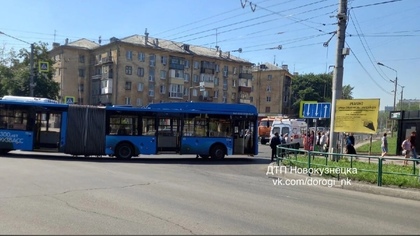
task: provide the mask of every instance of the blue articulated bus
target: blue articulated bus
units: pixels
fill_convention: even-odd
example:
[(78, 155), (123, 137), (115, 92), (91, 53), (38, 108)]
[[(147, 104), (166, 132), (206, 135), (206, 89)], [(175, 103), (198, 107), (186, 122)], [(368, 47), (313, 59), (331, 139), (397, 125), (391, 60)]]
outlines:
[(3, 153), (12, 150), (42, 150), (52, 148), (60, 152), (73, 155), (96, 156), (106, 155), (124, 159), (128, 159), (134, 156), (156, 154), (192, 154), (205, 158), (221, 159), (228, 155), (254, 155), (258, 153), (258, 140), (256, 131), (258, 113), (253, 105), (241, 104), (199, 103), (189, 102), (152, 104), (145, 108), (121, 106), (114, 106), (100, 107), (96, 106), (59, 104), (47, 99), (6, 96), (0, 102), (0, 119), (18, 121), (14, 126), (1, 126), (0, 131), (0, 149)]

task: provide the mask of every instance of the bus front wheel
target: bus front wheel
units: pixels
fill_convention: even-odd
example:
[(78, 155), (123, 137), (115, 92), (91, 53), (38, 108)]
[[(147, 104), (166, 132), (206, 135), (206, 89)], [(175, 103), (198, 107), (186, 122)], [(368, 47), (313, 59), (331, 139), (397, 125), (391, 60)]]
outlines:
[(214, 159), (222, 159), (224, 158), (226, 153), (225, 152), (225, 148), (221, 145), (216, 145), (211, 148), (211, 158)]
[(115, 151), (115, 154), (116, 158), (121, 159), (130, 159), (133, 155), (133, 148), (131, 144), (129, 143), (122, 143), (118, 145)]

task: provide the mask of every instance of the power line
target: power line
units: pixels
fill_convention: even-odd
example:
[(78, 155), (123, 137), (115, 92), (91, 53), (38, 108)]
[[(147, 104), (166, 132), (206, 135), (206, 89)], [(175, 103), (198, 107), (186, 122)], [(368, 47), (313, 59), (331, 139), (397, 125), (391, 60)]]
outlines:
[[(385, 79), (378, 69), (375, 62), (374, 63), (370, 55), (372, 55), (372, 56), (375, 61), (377, 61), (373, 55), (373, 54), (368, 44), (366, 39), (364, 38), (360, 36), (359, 35), (359, 39), (363, 48), (371, 63), (380, 76), (384, 81), (389, 82), (389, 79)], [(359, 34), (359, 32), (358, 28), (359, 28), (361, 33), (361, 28), (359, 24), (356, 16), (354, 12), (353, 11), (351, 15), (353, 20), (351, 21), (357, 33)], [(362, 38), (365, 40), (363, 42)], [(356, 25), (357, 23), (357, 27)], [(365, 45), (366, 43), (366, 47)], [(350, 17), (350, 14), (349, 15)]]
[(389, 92), (383, 88), (376, 82), (368, 71), (361, 62), (355, 53), (351, 48), (348, 43), (346, 43), (355, 58), (359, 64), (366, 73), (371, 80), (378, 86), (381, 90), (389, 95), (391, 95), (393, 94)]
[(370, 4), (362, 5), (349, 8), (351, 9), (362, 8), (367, 7), (379, 5), (391, 3), (402, 1), (403, 0), (392, 0), (390, 1), (382, 2)]

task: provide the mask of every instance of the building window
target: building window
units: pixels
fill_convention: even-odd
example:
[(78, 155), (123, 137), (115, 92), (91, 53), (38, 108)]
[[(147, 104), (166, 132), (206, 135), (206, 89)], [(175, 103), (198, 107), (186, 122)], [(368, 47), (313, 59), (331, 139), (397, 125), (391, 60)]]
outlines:
[(131, 105), (131, 98), (129, 97), (125, 97), (125, 105)]
[(268, 80), (272, 80), (272, 75), (268, 75)]
[(232, 80), (232, 86), (235, 87), (237, 86), (237, 80), (233, 79), (235, 80)]
[(271, 86), (269, 84), (266, 88), (267, 93), (268, 92), (271, 92)]
[(214, 78), (214, 85), (217, 86), (219, 85), (219, 78), (215, 77), (217, 78)]
[(267, 96), (266, 99), (267, 102), (271, 102), (271, 97), (269, 96)]
[(154, 82), (155, 80), (155, 72), (154, 68), (149, 68), (149, 81)]
[(161, 70), (160, 73), (160, 79), (166, 79), (166, 70)]
[(265, 107), (265, 111), (266, 113), (270, 113), (270, 107)]
[(287, 95), (285, 95), (284, 98), (284, 102), (287, 103), (288, 99)]
[(78, 98), (78, 104), (82, 105), (84, 101), (83, 98)]
[(160, 85), (160, 92), (161, 94), (165, 94), (166, 93), (166, 89), (165, 85)]
[(194, 74), (194, 77), (193, 82), (199, 82), (199, 75)]
[(125, 84), (125, 90), (131, 90), (131, 88), (132, 82), (126, 81)]
[(197, 89), (192, 89), (192, 96), (196, 97), (198, 94), (198, 93)]
[(189, 82), (190, 78), (190, 75), (187, 73), (185, 73), (184, 76), (184, 80), (185, 82)]
[(143, 91), (144, 87), (143, 83), (138, 83), (137, 89), (139, 92)]
[(79, 77), (84, 78), (85, 74), (85, 70), (83, 69), (79, 69)]
[(182, 98), (184, 95), (185, 89), (184, 91), (184, 86), (182, 85), (174, 84), (170, 84), (169, 93), (169, 97), (172, 98)]
[(219, 72), (219, 65), (217, 64), (215, 64), (215, 72)]
[(149, 90), (148, 94), (150, 97), (154, 97), (154, 88), (155, 88), (154, 84), (150, 84), (149, 82)]
[(138, 106), (142, 106), (142, 99), (141, 98), (137, 98), (136, 101), (136, 105)]
[(237, 72), (237, 68), (235, 67), (233, 67), (233, 74), (236, 74)]
[(251, 104), (253, 101), (253, 97), (251, 95), (250, 100)]
[(219, 91), (220, 90), (215, 90), (214, 93), (213, 97), (216, 98), (218, 97)]
[(133, 55), (132, 51), (126, 51), (126, 59), (131, 61), (132, 59), (132, 55)]
[(149, 63), (150, 67), (155, 67), (156, 62), (155, 59), (156, 61), (156, 56), (154, 54), (150, 54), (149, 57)]
[(80, 92), (84, 92), (84, 84), (79, 84), (78, 92), (79, 91)]
[(138, 52), (138, 61), (144, 62), (145, 60), (145, 54), (141, 52)]
[(126, 66), (125, 68), (125, 72), (127, 75), (131, 75), (132, 73), (132, 66)]
[(236, 93), (232, 93), (231, 95), (231, 99), (234, 100), (236, 99)]
[(140, 77), (144, 77), (144, 68), (140, 67), (138, 67), (137, 70), (137, 75)]
[(83, 55), (79, 55), (79, 63), (85, 63), (85, 56)]
[(198, 61), (194, 61), (194, 69), (199, 69), (199, 62)]
[(167, 57), (165, 56), (161, 56), (161, 63), (164, 65), (168, 64), (167, 63)]
[(223, 72), (223, 76), (226, 77), (228, 76), (228, 66), (224, 66)]
[(183, 94), (184, 96), (188, 97), (189, 95), (189, 87), (184, 87)]
[(190, 66), (190, 61), (189, 60), (185, 60), (185, 68), (189, 68)]

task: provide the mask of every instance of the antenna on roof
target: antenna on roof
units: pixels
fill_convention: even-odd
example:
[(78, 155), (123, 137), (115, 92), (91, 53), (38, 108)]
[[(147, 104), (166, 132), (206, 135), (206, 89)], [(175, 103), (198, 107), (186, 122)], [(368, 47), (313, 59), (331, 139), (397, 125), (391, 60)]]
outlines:
[(98, 42), (101, 46), (102, 39), (101, 41), (101, 36), (99, 36)]

